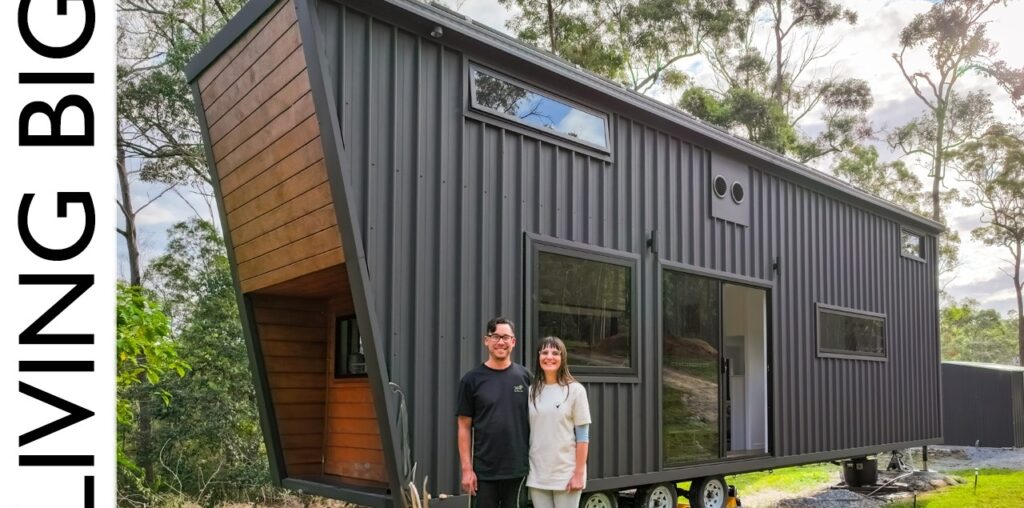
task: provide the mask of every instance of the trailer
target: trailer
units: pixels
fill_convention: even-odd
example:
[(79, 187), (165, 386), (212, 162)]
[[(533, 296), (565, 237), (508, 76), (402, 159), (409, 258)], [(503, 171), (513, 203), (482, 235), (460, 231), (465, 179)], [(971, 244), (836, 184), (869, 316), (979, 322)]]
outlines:
[(593, 416), (585, 506), (614, 506), (618, 491), (633, 490), (642, 505), (674, 504), (677, 481), (690, 479), (695, 506), (715, 506), (725, 495), (724, 475), (851, 457), (942, 442), (936, 238), (942, 226), (574, 66), (445, 9), (407, 0), (251, 0), (187, 67), (239, 299), (273, 480), (286, 487), (370, 506), (405, 505), (408, 484), (460, 503), (455, 400), (459, 378), (484, 359), (484, 322), (500, 314), (517, 322), (517, 360), (533, 369), (535, 340), (550, 334), (566, 340), (573, 371), (588, 390)]

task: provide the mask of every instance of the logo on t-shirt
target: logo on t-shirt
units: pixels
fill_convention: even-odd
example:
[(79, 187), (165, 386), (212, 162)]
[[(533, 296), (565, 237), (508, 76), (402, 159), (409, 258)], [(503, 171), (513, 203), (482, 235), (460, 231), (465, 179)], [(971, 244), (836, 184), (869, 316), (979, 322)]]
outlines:
[(520, 393), (524, 392), (524, 385), (520, 384), (521, 385), (516, 385), (513, 387), (515, 393)]

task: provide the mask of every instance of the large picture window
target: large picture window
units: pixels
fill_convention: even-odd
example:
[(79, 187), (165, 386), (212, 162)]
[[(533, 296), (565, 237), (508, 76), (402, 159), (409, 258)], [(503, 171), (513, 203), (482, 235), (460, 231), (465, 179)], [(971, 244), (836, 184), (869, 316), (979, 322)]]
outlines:
[(633, 372), (635, 343), (634, 261), (536, 244), (537, 248), (533, 257), (534, 273), (532, 292), (532, 336), (537, 340), (547, 336), (557, 336), (565, 342), (573, 371), (584, 374)]
[(555, 98), (551, 95), (532, 90), (511, 80), (473, 66), (470, 71), (472, 104), (474, 108), (486, 111), (542, 131), (554, 134), (564, 138), (608, 151), (607, 117), (588, 111), (581, 107), (572, 105), (565, 100)]
[(885, 337), (886, 320), (884, 315), (849, 309), (818, 304), (817, 315), (818, 355), (824, 357), (853, 357), (869, 359), (884, 359), (887, 355)]

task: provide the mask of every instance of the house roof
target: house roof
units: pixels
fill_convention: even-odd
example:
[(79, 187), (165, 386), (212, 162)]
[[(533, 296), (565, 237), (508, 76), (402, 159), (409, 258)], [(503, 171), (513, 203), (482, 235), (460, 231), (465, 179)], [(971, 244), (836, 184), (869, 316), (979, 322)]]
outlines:
[[(819, 188), (834, 190), (858, 204), (935, 235), (945, 230), (943, 224), (918, 215), (888, 201), (863, 191), (841, 180), (694, 117), (686, 112), (624, 87), (615, 82), (581, 68), (550, 53), (528, 45), (508, 35), (441, 6), (422, 3), (411, 0), (378, 0), (375, 4), (391, 8), (418, 25), (441, 26), (445, 39), (457, 33), (461, 41), (498, 51), (528, 64), (559, 73), (578, 87), (583, 87), (674, 124), (704, 137), (717, 144), (746, 153), (768, 164), (771, 168), (792, 176)], [(186, 78), (191, 82), (274, 4), (276, 0), (251, 0), (239, 12), (186, 67)], [(357, 6), (362, 2), (351, 2)]]

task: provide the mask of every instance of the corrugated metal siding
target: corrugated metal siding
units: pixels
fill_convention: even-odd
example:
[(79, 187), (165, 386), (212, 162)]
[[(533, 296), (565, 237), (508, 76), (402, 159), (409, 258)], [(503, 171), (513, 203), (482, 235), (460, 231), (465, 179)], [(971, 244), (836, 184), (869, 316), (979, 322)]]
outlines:
[[(777, 382), (775, 454), (782, 456), (939, 437), (940, 432), (935, 267), (899, 257), (899, 225), (761, 170), (752, 173), (752, 227), (745, 228), (709, 218), (710, 152), (686, 139), (612, 112), (613, 153), (611, 161), (528, 135), (464, 114), (467, 82), (464, 53), (325, 0), (317, 12), (327, 65), (333, 75), (344, 144), (342, 164), (363, 243), (392, 379), (407, 392), (415, 460), (442, 492), (458, 490), (454, 397), (460, 376), (482, 360), (482, 323), (500, 312), (518, 321), (523, 335), (523, 231), (641, 255), (640, 383), (587, 383), (597, 423), (592, 430), (591, 479), (657, 471), (659, 455), (657, 300), (658, 260), (645, 246), (647, 231), (658, 230), (661, 259), (773, 281), (772, 261), (779, 255), (783, 269), (773, 292), (774, 373)], [(815, 301), (887, 314), (888, 362), (816, 358)], [(926, 256), (935, 260), (935, 238), (927, 237)], [(484, 54), (473, 59), (502, 69)], [(550, 90), (572, 97), (571, 92), (549, 85)]]
[(1014, 446), (1021, 427), (1017, 426), (1019, 412), (1022, 372), (1012, 372), (977, 366), (942, 363), (944, 438), (945, 444), (971, 446), (978, 442), (984, 447), (1005, 447)]
[(1010, 376), (1012, 395), (1013, 421), (1014, 441), (1014, 447), (1024, 447), (1024, 372)]

